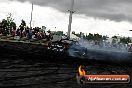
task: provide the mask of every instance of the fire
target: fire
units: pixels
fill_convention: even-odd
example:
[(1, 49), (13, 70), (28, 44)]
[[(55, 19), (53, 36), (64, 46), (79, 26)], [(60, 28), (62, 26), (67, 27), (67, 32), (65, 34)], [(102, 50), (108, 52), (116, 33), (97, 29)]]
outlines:
[(79, 70), (79, 75), (82, 76), (86, 75), (86, 73), (84, 69), (83, 70), (82, 66), (79, 66), (78, 72)]

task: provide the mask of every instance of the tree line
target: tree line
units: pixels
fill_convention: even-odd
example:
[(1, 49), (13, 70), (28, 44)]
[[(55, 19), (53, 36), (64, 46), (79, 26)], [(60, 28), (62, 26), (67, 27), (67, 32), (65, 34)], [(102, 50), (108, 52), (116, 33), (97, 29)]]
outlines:
[[(101, 35), (97, 33), (94, 34), (90, 33), (89, 34), (83, 35), (83, 37), (84, 39), (89, 40), (100, 41), (104, 41), (108, 39), (109, 37), (107, 35), (103, 36), (105, 35)], [(130, 37), (119, 37), (119, 40), (121, 40), (117, 43), (124, 43), (125, 44), (132, 43), (132, 39), (131, 41)], [(76, 36), (81, 38), (82, 36), (82, 34), (85, 34), (81, 32), (79, 33), (75, 33), (75, 31), (73, 31), (72, 34), (76, 35)], [(113, 38), (112, 42), (117, 41), (118, 37), (119, 36), (112, 36), (112, 40)]]

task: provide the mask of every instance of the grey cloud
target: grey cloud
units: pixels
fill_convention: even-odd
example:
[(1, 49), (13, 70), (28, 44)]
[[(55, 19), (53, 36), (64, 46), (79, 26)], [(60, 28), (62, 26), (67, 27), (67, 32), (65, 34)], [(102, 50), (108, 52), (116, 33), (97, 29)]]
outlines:
[[(91, 16), (97, 18), (108, 19), (112, 20), (119, 21), (125, 20), (132, 21), (132, 14), (131, 10), (132, 6), (132, 0), (75, 0), (75, 4), (74, 9), (76, 10), (76, 14), (84, 14), (88, 16)], [(63, 12), (66, 12), (66, 10), (70, 9), (71, 0), (17, 0), (22, 2), (29, 1), (35, 4), (43, 6), (47, 6), (55, 8)]]

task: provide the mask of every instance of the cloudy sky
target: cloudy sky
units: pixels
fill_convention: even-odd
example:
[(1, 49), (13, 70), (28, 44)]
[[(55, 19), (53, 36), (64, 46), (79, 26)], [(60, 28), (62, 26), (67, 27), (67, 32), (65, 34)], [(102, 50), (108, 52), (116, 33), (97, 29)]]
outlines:
[[(131, 36), (132, 38), (132, 32), (131, 32), (128, 30), (132, 30), (132, 0), (75, 0), (74, 10), (76, 11), (73, 17), (72, 31), (80, 32), (81, 31), (85, 33), (97, 33), (110, 36), (116, 35), (125, 36)], [(14, 20), (17, 24), (18, 26), (20, 23), (22, 18), (23, 19), (27, 22), (27, 25), (29, 25), (30, 19), (30, 15), (32, 7), (31, 4), (32, 3), (34, 4), (33, 17), (33, 21), (32, 25), (35, 26), (45, 26), (48, 28), (46, 29), (57, 30), (62, 30), (66, 32), (68, 28), (68, 18), (69, 14), (66, 10), (70, 9), (71, 0), (0, 0), (0, 21), (7, 16), (8, 13), (12, 13)]]

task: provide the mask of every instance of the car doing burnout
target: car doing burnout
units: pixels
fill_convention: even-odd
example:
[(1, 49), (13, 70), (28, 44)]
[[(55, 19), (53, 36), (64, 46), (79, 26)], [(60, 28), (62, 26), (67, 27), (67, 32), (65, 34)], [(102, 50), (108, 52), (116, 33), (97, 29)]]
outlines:
[(78, 41), (71, 40), (65, 39), (61, 39), (63, 40), (52, 42), (52, 44), (51, 42), (49, 46), (51, 50), (63, 52), (67, 52), (68, 54), (68, 55), (76, 57), (81, 57), (86, 55), (87, 49), (81, 46), (78, 42)]

